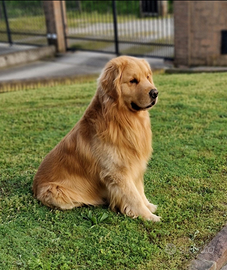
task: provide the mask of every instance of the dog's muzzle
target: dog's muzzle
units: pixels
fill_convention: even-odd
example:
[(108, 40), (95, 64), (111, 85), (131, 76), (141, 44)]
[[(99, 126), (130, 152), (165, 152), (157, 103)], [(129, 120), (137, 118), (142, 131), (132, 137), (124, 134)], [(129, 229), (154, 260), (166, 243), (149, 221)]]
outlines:
[(144, 107), (141, 107), (136, 104), (137, 103), (132, 102), (131, 105), (132, 109), (135, 111), (145, 110), (150, 108), (156, 104), (157, 103), (158, 95), (158, 90), (156, 89), (151, 89), (149, 93), (150, 99), (151, 97), (151, 102), (148, 106)]

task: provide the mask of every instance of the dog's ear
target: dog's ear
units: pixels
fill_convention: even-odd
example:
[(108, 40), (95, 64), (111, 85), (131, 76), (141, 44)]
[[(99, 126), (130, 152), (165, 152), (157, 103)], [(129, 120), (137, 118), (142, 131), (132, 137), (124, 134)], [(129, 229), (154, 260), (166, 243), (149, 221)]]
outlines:
[(115, 100), (116, 100), (120, 97), (121, 93), (120, 84), (120, 80), (122, 72), (122, 65), (116, 58), (114, 59), (113, 59), (107, 63), (98, 80), (99, 84), (105, 93), (109, 96)]

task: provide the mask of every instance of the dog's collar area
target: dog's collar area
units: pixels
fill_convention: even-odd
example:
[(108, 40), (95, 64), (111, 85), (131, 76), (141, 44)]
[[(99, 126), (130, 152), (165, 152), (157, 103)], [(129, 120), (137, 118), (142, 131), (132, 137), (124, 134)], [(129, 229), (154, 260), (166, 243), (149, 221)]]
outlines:
[(145, 110), (155, 105), (156, 101), (154, 100), (151, 104), (144, 108), (138, 106), (136, 103), (132, 102), (131, 105), (132, 109), (136, 111)]

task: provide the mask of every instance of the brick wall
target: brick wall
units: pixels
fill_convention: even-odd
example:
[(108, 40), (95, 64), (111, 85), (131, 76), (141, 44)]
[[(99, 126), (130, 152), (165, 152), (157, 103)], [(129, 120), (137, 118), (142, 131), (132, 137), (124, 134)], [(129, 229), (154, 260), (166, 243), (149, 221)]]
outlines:
[(227, 55), (221, 55), (221, 30), (227, 30), (227, 1), (174, 1), (175, 34), (175, 65), (178, 66), (182, 65), (189, 66), (197, 66), (201, 65), (214, 66), (227, 66)]

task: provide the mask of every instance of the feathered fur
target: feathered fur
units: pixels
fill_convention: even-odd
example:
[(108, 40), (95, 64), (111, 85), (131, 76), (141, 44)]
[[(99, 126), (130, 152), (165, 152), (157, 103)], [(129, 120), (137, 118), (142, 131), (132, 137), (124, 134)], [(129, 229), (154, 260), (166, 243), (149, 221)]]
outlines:
[[(38, 200), (47, 206), (68, 209), (84, 205), (95, 205), (108, 204), (112, 210), (118, 209), (123, 213), (132, 217), (140, 216), (148, 220), (159, 221), (160, 218), (152, 213), (156, 210), (156, 206), (148, 202), (144, 193), (143, 176), (152, 151), (151, 142), (152, 136), (148, 111), (142, 108), (151, 103), (156, 103), (157, 99), (152, 100), (148, 92), (154, 87), (149, 66), (145, 61), (130, 57), (123, 56), (111, 60), (104, 69), (99, 78), (96, 94), (81, 119), (65, 137), (44, 159), (40, 166), (34, 179), (33, 191)], [(139, 76), (137, 86), (130, 82), (130, 78), (134, 76)], [(133, 101), (142, 109), (137, 111), (131, 106)]]

